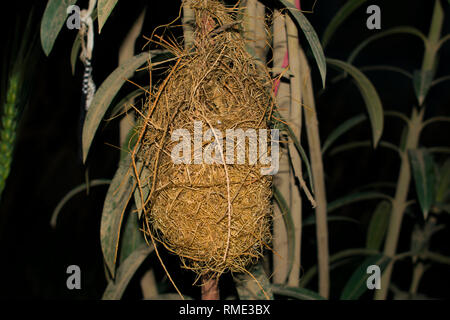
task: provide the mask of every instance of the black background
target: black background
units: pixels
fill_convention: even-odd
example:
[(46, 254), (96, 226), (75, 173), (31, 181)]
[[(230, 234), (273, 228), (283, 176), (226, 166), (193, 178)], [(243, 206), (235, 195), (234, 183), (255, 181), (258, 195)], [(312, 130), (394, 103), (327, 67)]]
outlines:
[[(36, 79), (31, 85), (31, 100), (21, 119), (12, 169), (0, 205), (0, 298), (100, 299), (106, 285), (99, 238), (100, 217), (107, 187), (93, 187), (89, 195), (81, 193), (71, 200), (62, 211), (56, 229), (52, 229), (49, 223), (52, 212), (61, 198), (74, 187), (84, 182), (84, 168), (78, 159), (78, 122), (82, 69), (82, 65), (78, 62), (75, 77), (70, 74), (70, 50), (77, 31), (63, 28), (48, 58), (39, 47), (35, 56)], [(119, 47), (130, 27), (144, 6), (148, 5), (143, 34), (149, 35), (155, 26), (170, 22), (178, 15), (179, 1), (138, 1), (119, 1), (100, 35), (96, 34), (93, 63), (95, 81), (98, 86), (117, 65)], [(325, 52), (328, 57), (346, 59), (350, 53), (361, 41), (377, 31), (367, 30), (365, 9), (370, 4), (379, 4), (382, 11), (382, 29), (403, 25), (411, 25), (428, 34), (434, 0), (386, 1), (369, 1), (354, 13), (338, 30)], [(400, 159), (389, 150), (362, 148), (324, 159), (328, 199), (333, 200), (350, 192), (360, 186), (377, 181), (396, 181)], [(364, 104), (357, 89), (349, 79), (333, 84), (329, 81), (339, 73), (329, 69), (327, 89), (321, 90), (319, 75), (314, 62), (310, 59), (313, 73), (322, 142), (338, 124), (356, 114), (365, 112)], [(376, 42), (363, 51), (355, 62), (357, 67), (376, 64), (395, 65), (411, 72), (420, 68), (423, 55), (423, 46), (419, 40), (411, 36), (398, 35)], [(330, 252), (364, 245), (367, 222), (377, 202), (368, 201), (346, 207), (335, 213), (360, 220), (363, 224), (329, 223)], [(98, 132), (89, 157), (89, 178), (112, 178), (117, 166), (120, 151), (110, 145), (118, 145), (118, 121), (104, 122)], [(395, 110), (410, 114), (412, 106), (417, 105), (411, 81), (394, 73), (382, 72), (367, 72), (368, 76), (378, 90), (385, 110)], [(32, 6), (34, 6), (36, 33), (47, 1), (15, 1), (8, 10), (2, 11), (2, 32), (21, 38), (21, 31), (14, 28), (17, 20), (25, 21)], [(423, 277), (420, 291), (437, 298), (449, 298), (450, 272), (448, 266), (436, 266)], [(320, 36), (326, 26), (345, 0), (318, 0), (313, 13), (306, 15)], [(444, 83), (432, 89), (427, 100), (427, 115), (449, 115), (450, 99), (449, 84)], [(164, 257), (182, 291), (195, 298), (199, 298), (200, 288), (191, 286), (194, 279), (193, 274), (179, 269), (178, 259), (165, 253)], [(443, 123), (425, 129), (421, 142), (422, 146), (448, 146), (449, 129)], [(302, 259), (304, 271), (316, 263), (314, 227), (304, 227)], [(69, 291), (66, 287), (66, 267), (72, 264), (80, 265), (82, 272), (82, 290)], [(395, 266), (393, 278), (398, 287), (407, 290), (411, 276), (411, 264), (408, 260)], [(386, 117), (383, 139), (398, 144), (401, 132), (401, 121)], [(405, 219), (399, 246), (400, 251), (408, 250), (410, 229), (420, 214), (416, 207)], [(339, 140), (340, 143), (371, 138), (370, 124), (365, 122)], [(332, 292), (338, 293), (351, 273), (352, 268), (339, 269), (331, 274)], [(448, 228), (433, 239), (432, 247), (437, 251), (450, 256)], [(449, 44), (441, 50), (440, 64), (437, 77), (450, 74)], [(148, 259), (138, 273), (142, 273), (150, 265), (154, 265), (163, 290), (171, 291), (156, 260)], [(124, 299), (140, 299), (137, 276), (127, 290)], [(447, 1), (442, 1), (447, 14), (442, 34), (450, 33), (450, 6)], [(221, 279), (224, 297), (234, 292), (227, 275)], [(302, 0), (302, 10), (309, 10), (314, 1)], [(311, 208), (304, 204), (304, 218), (312, 214)], [(145, 41), (140, 39), (135, 50), (140, 50)], [(448, 216), (442, 216), (439, 220), (449, 225)], [(78, 1), (82, 8), (87, 7), (87, 1)], [(8, 44), (3, 42), (2, 54), (8, 49)], [(307, 48), (303, 35), (300, 42)]]

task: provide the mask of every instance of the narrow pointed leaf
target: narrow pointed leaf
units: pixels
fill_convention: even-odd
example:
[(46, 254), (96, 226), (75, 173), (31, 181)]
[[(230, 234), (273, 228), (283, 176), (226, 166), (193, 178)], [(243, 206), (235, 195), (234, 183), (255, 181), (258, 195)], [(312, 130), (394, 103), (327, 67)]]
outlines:
[(272, 289), (274, 294), (275, 294), (292, 298), (300, 300), (326, 300), (326, 299), (315, 292), (304, 288), (294, 287), (290, 287), (282, 285), (276, 284), (272, 284)]
[(281, 120), (276, 123), (275, 128), (280, 128), (281, 130), (285, 130), (291, 140), (292, 140), (297, 151), (300, 155), (306, 167), (307, 173), (307, 175), (312, 193), (314, 193), (314, 187), (313, 183), (311, 167), (310, 162), (306, 154), (306, 153), (301, 145), (292, 129), (291, 129), (289, 125), (285, 124), (283, 118), (279, 112), (275, 111), (273, 113), (277, 118)]
[(444, 202), (445, 200), (446, 195), (450, 192), (450, 159), (447, 159), (446, 161), (440, 169), (439, 172), (439, 181), (437, 186), (436, 197), (435, 196), (436, 202)]
[(368, 78), (360, 71), (353, 66), (343, 61), (338, 60), (334, 59), (327, 59), (327, 62), (333, 66), (338, 68), (350, 74), (353, 78), (365, 102), (366, 108), (368, 112), (371, 125), (372, 129), (373, 143), (374, 147), (376, 147), (381, 137), (383, 130), (384, 119), (383, 114), (383, 109), (381, 101), (379, 96), (375, 88)]
[(153, 251), (153, 246), (148, 246), (145, 242), (137, 249), (127, 257), (127, 258), (120, 266), (117, 271), (117, 275), (115, 280), (111, 280), (108, 284), (102, 298), (104, 300), (120, 300), (125, 290), (135, 273), (144, 261), (149, 254)]
[(120, 237), (120, 248), (119, 252), (118, 259), (119, 266), (141, 245), (146, 243), (143, 232), (139, 229), (142, 227), (139, 223), (138, 215), (133, 210), (127, 214), (125, 224), (122, 233)]
[(370, 275), (367, 272), (367, 267), (371, 265), (376, 265), (380, 267), (381, 275), (391, 259), (381, 254), (378, 254), (373, 256), (366, 258), (362, 264), (356, 269), (345, 286), (343, 290), (340, 298), (343, 300), (357, 300), (367, 289), (367, 280)]
[(390, 35), (397, 34), (408, 34), (416, 36), (420, 38), (423, 42), (426, 47), (428, 41), (426, 37), (422, 32), (415, 28), (408, 26), (398, 26), (400, 27), (395, 27), (379, 33), (373, 34), (375, 35), (369, 37), (359, 44), (353, 51), (347, 60), (348, 63), (353, 64), (353, 62), (359, 53), (368, 45), (374, 41)]
[(119, 241), (124, 213), (126, 209), (135, 188), (136, 184), (131, 167), (131, 157), (130, 155), (121, 161), (118, 169), (111, 183), (106, 196), (102, 213), (100, 235), (101, 241), (101, 245), (106, 266), (114, 279), (115, 276), (115, 267), (118, 253)]
[(336, 31), (339, 27), (347, 18), (349, 16), (365, 2), (368, 0), (349, 0), (343, 5), (339, 11), (335, 14), (330, 22), (327, 26), (324, 32), (322, 39), (322, 44), (324, 48), (327, 46), (330, 40)]
[(330, 134), (325, 141), (322, 148), (322, 153), (324, 154), (327, 149), (329, 148), (332, 143), (346, 132), (348, 131), (360, 123), (367, 119), (367, 115), (361, 114), (347, 120), (340, 125), (334, 130)]
[[(66, 203), (77, 194), (81, 192), (82, 191), (87, 189), (87, 185), (88, 184), (84, 183), (69, 191), (61, 200), (58, 204), (53, 212), (51, 219), (50, 225), (54, 228), (56, 227), (56, 223), (60, 212)], [(89, 187), (92, 187), (102, 185), (109, 185), (112, 181), (108, 179), (97, 179), (89, 182)]]
[[(327, 216), (327, 221), (328, 223), (333, 222), (349, 222), (359, 224), (361, 222), (355, 219), (344, 216), (336, 216), (330, 215), (332, 216)], [(316, 219), (315, 215), (311, 215), (302, 222), (302, 227), (304, 227), (314, 225), (316, 224)]]
[(391, 202), (383, 200), (385, 201), (380, 202), (374, 212), (371, 219), (368, 230), (366, 242), (366, 248), (370, 249), (379, 250), (381, 246), (388, 227), (391, 208)]
[(309, 44), (314, 57), (318, 66), (319, 70), (322, 80), (323, 87), (325, 87), (326, 75), (326, 64), (325, 57), (322, 46), (318, 37), (314, 29), (302, 12), (296, 8), (293, 4), (286, 0), (279, 0), (289, 11), (294, 18), (297, 22), (302, 30)]
[(77, 0), (49, 0), (43, 15), (40, 28), (40, 33), (41, 43), (44, 53), (48, 56), (52, 49), (55, 41), (67, 17), (67, 8), (71, 5), (75, 4)]
[[(365, 147), (369, 147), (369, 148), (373, 146), (373, 142), (369, 141), (371, 140), (368, 140), (364, 141), (355, 141), (343, 144), (335, 147), (331, 150), (330, 150), (329, 154), (334, 156), (335, 155), (339, 153), (344, 151), (348, 151), (356, 148)], [(395, 145), (389, 142), (385, 141), (380, 141), (378, 146), (385, 148), (395, 151), (396, 153), (400, 155), (400, 149)]]
[(421, 209), (425, 219), (427, 218), (430, 209), (433, 204), (434, 200), (435, 177), (433, 160), (430, 154), (424, 149), (414, 149), (408, 151), (411, 167), (415, 182), (416, 191)]
[[(132, 108), (131, 104), (126, 104), (133, 100), (146, 93), (141, 89), (140, 88), (133, 91), (128, 94), (116, 104), (115, 105), (111, 110), (111, 118), (115, 117), (121, 113), (125, 113), (126, 112)], [(149, 87), (149, 85), (143, 88), (148, 91)]]
[(345, 196), (333, 201), (328, 204), (328, 212), (330, 212), (339, 208), (345, 205), (365, 200), (380, 199), (386, 199), (390, 200), (390, 197), (382, 193), (376, 192), (359, 192), (357, 193), (353, 193), (349, 195)]
[(75, 73), (76, 64), (81, 48), (81, 40), (79, 34), (77, 34), (77, 35), (72, 46), (70, 59), (72, 75), (76, 74)]
[(421, 105), (422, 105), (427, 95), (429, 90), (431, 87), (434, 75), (434, 71), (432, 70), (417, 70), (414, 72), (413, 79), (413, 83), (416, 96), (420, 106)]
[(103, 27), (111, 13), (118, 1), (119, 0), (98, 0), (98, 6), (97, 4), (98, 10), (98, 19), (99, 32), (100, 34)]
[(102, 84), (96, 93), (89, 109), (87, 113), (83, 129), (82, 145), (83, 149), (83, 160), (85, 161), (95, 134), (102, 119), (110, 105), (113, 99), (126, 80), (132, 76), (138, 67), (145, 63), (150, 57), (149, 53), (143, 52), (120, 65), (114, 72), (112, 72)]
[[(146, 202), (150, 193), (151, 186), (150, 183), (151, 172), (147, 167), (143, 167), (140, 176), (141, 188), (141, 192), (138, 187), (135, 189), (134, 194), (134, 198), (136, 206), (139, 219), (140, 219), (143, 211), (142, 203)], [(142, 195), (143, 199), (141, 199), (141, 193), (142, 191)]]

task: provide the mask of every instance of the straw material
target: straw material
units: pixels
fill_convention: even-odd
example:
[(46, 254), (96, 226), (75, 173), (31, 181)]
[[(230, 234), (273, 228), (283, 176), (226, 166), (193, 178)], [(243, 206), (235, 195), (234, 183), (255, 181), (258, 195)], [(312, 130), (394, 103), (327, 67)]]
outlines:
[[(191, 164), (175, 164), (171, 156), (172, 149), (180, 142), (171, 140), (173, 132), (178, 129), (186, 129), (194, 138), (194, 121), (202, 121), (204, 131), (213, 128), (224, 134), (227, 129), (268, 129), (268, 117), (273, 107), (272, 82), (266, 67), (255, 60), (245, 49), (245, 42), (239, 31), (236, 8), (227, 8), (218, 1), (192, 1), (195, 17), (194, 47), (189, 51), (178, 47), (166, 46), (179, 58), (168, 71), (168, 75), (149, 96), (141, 128), (141, 147), (137, 155), (151, 173), (148, 180), (140, 183), (150, 186), (149, 198), (144, 207), (149, 232), (169, 250), (179, 256), (184, 267), (193, 270), (199, 275), (219, 275), (226, 271), (241, 272), (258, 259), (271, 240), (270, 228), (272, 213), (270, 201), (272, 177), (260, 174), (261, 163), (249, 164), (248, 140), (246, 140), (246, 158), (244, 164), (205, 163), (194, 164), (194, 143), (192, 142)], [(212, 153), (219, 160), (225, 160), (225, 147)], [(202, 151), (217, 138), (215, 133), (209, 141), (203, 141)]]

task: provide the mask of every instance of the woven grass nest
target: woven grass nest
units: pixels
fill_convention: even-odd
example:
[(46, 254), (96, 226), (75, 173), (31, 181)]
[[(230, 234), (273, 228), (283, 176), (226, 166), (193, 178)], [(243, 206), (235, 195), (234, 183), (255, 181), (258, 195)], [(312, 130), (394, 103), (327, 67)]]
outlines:
[[(248, 146), (246, 150), (246, 159), (244, 164), (211, 163), (194, 163), (195, 146), (192, 147), (191, 163), (174, 163), (171, 152), (179, 142), (172, 139), (175, 130), (185, 129), (194, 137), (194, 121), (202, 122), (202, 133), (212, 128), (224, 133), (228, 129), (269, 129), (268, 120), (273, 106), (272, 83), (268, 70), (247, 52), (245, 40), (239, 32), (239, 24), (236, 20), (237, 9), (226, 7), (218, 1), (192, 0), (195, 17), (194, 44), (190, 50), (177, 47), (170, 48), (178, 58), (167, 72), (167, 77), (157, 85), (148, 98), (140, 129), (142, 146), (138, 155), (151, 174), (147, 182), (150, 187), (149, 198), (144, 208), (148, 231), (169, 250), (181, 258), (182, 266), (192, 270), (199, 275), (219, 276), (226, 271), (243, 272), (260, 257), (271, 241), (271, 191), (272, 176), (261, 174), (261, 163), (250, 164)], [(211, 141), (202, 143), (202, 150), (218, 136), (212, 135)], [(224, 154), (216, 150), (215, 156), (223, 160)]]

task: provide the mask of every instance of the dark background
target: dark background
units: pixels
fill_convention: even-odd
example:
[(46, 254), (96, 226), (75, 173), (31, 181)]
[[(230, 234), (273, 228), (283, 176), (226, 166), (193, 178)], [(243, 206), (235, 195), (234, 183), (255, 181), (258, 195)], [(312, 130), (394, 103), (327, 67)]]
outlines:
[[(55, 207), (68, 191), (84, 182), (84, 169), (78, 157), (78, 123), (82, 73), (82, 64), (78, 61), (76, 73), (72, 76), (70, 66), (70, 51), (77, 31), (63, 28), (49, 57), (45, 56), (39, 44), (33, 60), (36, 76), (30, 87), (32, 91), (29, 105), (24, 111), (21, 119), (11, 172), (0, 203), (0, 296), (6, 298), (99, 299), (106, 286), (99, 237), (100, 218), (107, 186), (91, 188), (89, 196), (82, 192), (68, 202), (60, 214), (56, 230), (50, 227), (50, 218)], [(139, 1), (119, 1), (100, 35), (96, 34), (93, 63), (93, 73), (97, 87), (117, 66), (119, 48), (124, 37), (144, 6), (148, 5), (143, 34), (149, 35), (155, 26), (171, 22), (178, 14), (180, 1)], [(324, 158), (325, 164), (328, 200), (333, 200), (369, 183), (380, 181), (396, 182), (400, 159), (391, 150), (383, 149), (359, 148), (351, 151)], [(386, 1), (369, 1), (353, 14), (338, 30), (325, 52), (328, 57), (346, 59), (352, 50), (364, 39), (377, 31), (367, 30), (365, 9), (371, 4), (379, 4), (382, 11), (382, 30), (401, 25), (411, 25), (428, 34), (434, 0)], [(338, 124), (354, 115), (365, 112), (363, 100), (351, 80), (344, 80), (334, 84), (330, 81), (339, 73), (329, 68), (327, 88), (322, 91), (318, 71), (311, 58), (322, 142)], [(394, 65), (410, 72), (420, 68), (423, 55), (423, 44), (413, 36), (395, 35), (376, 42), (363, 51), (355, 62), (357, 67), (377, 64)], [(360, 224), (337, 222), (328, 224), (331, 253), (344, 249), (364, 246), (368, 221), (377, 201), (367, 201), (345, 207), (334, 213), (358, 219)], [(109, 145), (118, 145), (118, 120), (103, 123), (96, 136), (88, 161), (90, 179), (111, 178), (117, 168), (119, 150)], [(377, 89), (385, 110), (397, 110), (409, 116), (413, 106), (417, 104), (411, 81), (400, 75), (384, 71), (366, 73)], [(2, 14), (2, 32), (20, 38), (22, 34), (15, 26), (16, 21), (26, 21), (30, 10), (33, 6), (36, 33), (47, 1), (21, 1)], [(449, 298), (448, 289), (450, 283), (449, 266), (434, 265), (424, 276), (419, 291), (436, 298)], [(346, 1), (342, 0), (318, 0), (313, 14), (306, 14), (320, 37), (331, 18)], [(449, 115), (450, 99), (449, 83), (444, 83), (432, 88), (426, 103), (428, 107), (426, 117), (433, 115)], [(194, 297), (199, 297), (199, 287), (192, 288), (193, 275), (179, 269), (177, 258), (169, 255), (163, 255), (182, 291)], [(438, 124), (425, 129), (420, 143), (424, 146), (448, 146), (449, 131), (445, 124)], [(316, 263), (314, 227), (304, 227), (302, 260), (304, 271)], [(408, 251), (412, 225), (421, 217), (416, 205), (405, 217), (398, 251)], [(393, 279), (399, 289), (408, 290), (411, 277), (411, 262), (406, 260), (395, 265)], [(82, 272), (82, 290), (67, 290), (66, 285), (66, 267), (72, 264), (80, 265)], [(402, 127), (401, 121), (394, 118), (386, 118), (383, 139), (398, 145)], [(337, 143), (371, 139), (371, 130), (368, 122), (364, 122), (340, 139)], [(339, 268), (331, 273), (332, 293), (338, 294), (353, 270), (349, 268)], [(433, 238), (432, 249), (450, 256), (448, 227)], [(441, 51), (440, 64), (437, 77), (450, 74), (450, 47), (447, 43)], [(153, 264), (162, 283), (161, 290), (171, 290), (156, 260), (148, 259), (139, 274)], [(127, 290), (125, 298), (140, 298), (137, 276)], [(442, 1), (447, 14), (442, 34), (450, 33), (450, 7), (447, 1)], [(233, 294), (233, 289), (227, 286), (229, 275), (222, 279), (224, 295)], [(301, 0), (302, 10), (309, 10), (314, 1)], [(313, 212), (306, 204), (303, 217), (308, 218)], [(145, 41), (140, 38), (135, 49), (140, 50)], [(449, 224), (448, 216), (441, 216), (439, 221)], [(8, 50), (8, 44), (3, 42), (2, 55)], [(81, 8), (87, 7), (87, 1), (78, 1)], [(301, 43), (308, 47), (302, 35)], [(386, 189), (392, 195), (394, 189)], [(439, 155), (436, 160), (444, 159)]]

